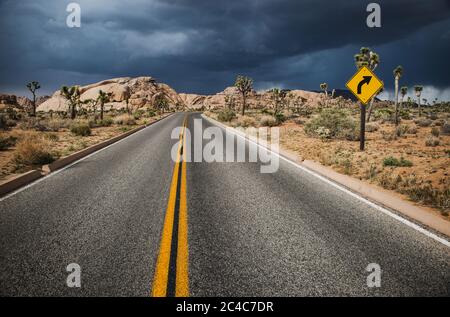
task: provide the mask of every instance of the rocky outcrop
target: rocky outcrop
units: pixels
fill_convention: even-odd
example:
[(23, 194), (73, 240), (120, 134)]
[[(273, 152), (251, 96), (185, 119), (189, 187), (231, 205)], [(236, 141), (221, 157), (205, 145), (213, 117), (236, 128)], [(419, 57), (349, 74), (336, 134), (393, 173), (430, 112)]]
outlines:
[[(223, 107), (227, 104), (226, 99), (228, 99), (228, 104), (237, 109), (242, 106), (242, 97), (238, 90), (234, 87), (228, 87), (223, 91), (213, 95), (205, 96), (207, 95), (187, 94), (179, 94), (188, 108), (196, 110), (201, 109), (210, 110)], [(247, 105), (247, 108), (253, 109), (262, 108), (272, 104), (271, 95), (270, 91), (252, 91), (248, 96), (246, 101)], [(317, 105), (319, 101), (323, 99), (323, 94), (309, 91), (299, 90), (293, 90), (289, 91), (291, 97), (290, 100), (298, 100), (304, 104), (313, 105)]]
[[(110, 102), (105, 105), (107, 109), (122, 109), (126, 107), (127, 98), (129, 106), (133, 111), (138, 109), (151, 107), (155, 107), (155, 100), (157, 96), (162, 96), (167, 99), (170, 108), (177, 108), (184, 106), (184, 102), (173, 88), (163, 83), (158, 83), (151, 77), (139, 77), (135, 78), (125, 77), (117, 78), (105, 80), (100, 82), (80, 87), (81, 101), (97, 98), (100, 90), (110, 94)], [(59, 90), (54, 93), (52, 97), (43, 103), (38, 107), (38, 111), (66, 111), (68, 108), (67, 100), (62, 96)]]

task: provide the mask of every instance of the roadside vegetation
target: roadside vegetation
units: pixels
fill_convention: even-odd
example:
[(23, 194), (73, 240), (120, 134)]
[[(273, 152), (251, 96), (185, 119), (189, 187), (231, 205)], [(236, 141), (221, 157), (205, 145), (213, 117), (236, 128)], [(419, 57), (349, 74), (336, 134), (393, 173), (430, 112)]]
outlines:
[(15, 174), (22, 173), (34, 168), (38, 168), (55, 160), (122, 133), (138, 126), (149, 123), (157, 119), (168, 110), (168, 102), (162, 97), (152, 106), (134, 111), (127, 105), (126, 109), (116, 110), (105, 107), (110, 97), (107, 93), (100, 91), (97, 98), (81, 101), (79, 87), (61, 87), (61, 94), (68, 102), (68, 111), (56, 112), (40, 112), (36, 110), (37, 90), (41, 87), (38, 82), (32, 81), (27, 86), (33, 96), (31, 109), (21, 109), (0, 105), (0, 183)]
[[(450, 102), (435, 100), (431, 103), (420, 97), (424, 87), (417, 85), (410, 90), (414, 94), (414, 98), (406, 97), (409, 89), (400, 82), (408, 75), (400, 65), (393, 70), (395, 101), (371, 100), (363, 111), (360, 103), (335, 96), (334, 90), (330, 90), (327, 83), (320, 83), (320, 98), (312, 102), (296, 96), (288, 90), (272, 89), (257, 94), (253, 91), (247, 92), (245, 98), (245, 115), (242, 115), (243, 95), (226, 96), (228, 101), (223, 106), (205, 112), (205, 114), (234, 127), (280, 127), (280, 147), (296, 154), (303, 159), (316, 161), (337, 171), (388, 190), (392, 190), (419, 204), (434, 208), (436, 213), (450, 221)], [(380, 56), (364, 47), (355, 58), (357, 67), (365, 65), (375, 69), (380, 62)], [(360, 150), (361, 123), (364, 119), (364, 151)]]

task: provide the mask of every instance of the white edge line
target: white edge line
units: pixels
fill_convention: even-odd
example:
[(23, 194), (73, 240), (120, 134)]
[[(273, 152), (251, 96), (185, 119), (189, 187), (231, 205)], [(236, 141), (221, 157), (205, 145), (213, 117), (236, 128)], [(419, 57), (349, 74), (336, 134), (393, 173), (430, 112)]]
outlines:
[(220, 126), (225, 129), (226, 132), (232, 133), (264, 149), (269, 151), (280, 158), (298, 168), (318, 178), (328, 184), (338, 189), (359, 200), (376, 209), (425, 235), (443, 244), (448, 247), (450, 247), (450, 242), (447, 240), (412, 222), (365, 198), (360, 195), (325, 177), (283, 156), (278, 153), (273, 151), (269, 148), (262, 145), (242, 135), (243, 134), (231, 127), (226, 126), (219, 122), (202, 114), (202, 117), (214, 124)]
[(138, 131), (127, 136), (126, 137), (115, 142), (90, 154), (79, 159), (69, 164), (34, 181), (0, 198), (0, 202), (1, 202), (27, 189), (43, 181), (48, 178), (57, 174), (74, 165), (78, 164), (78, 163), (111, 147), (120, 143), (130, 137), (134, 136), (155, 125), (159, 123), (172, 115), (169, 115), (145, 127)]

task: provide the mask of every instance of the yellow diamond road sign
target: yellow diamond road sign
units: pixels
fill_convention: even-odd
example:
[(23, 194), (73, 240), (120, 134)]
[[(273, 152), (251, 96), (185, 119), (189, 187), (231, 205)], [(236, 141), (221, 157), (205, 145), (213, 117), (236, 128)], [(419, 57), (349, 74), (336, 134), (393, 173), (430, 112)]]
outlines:
[(352, 78), (347, 82), (346, 86), (363, 104), (367, 104), (371, 98), (377, 94), (383, 86), (383, 82), (379, 79), (376, 76), (370, 69), (364, 66), (358, 70)]

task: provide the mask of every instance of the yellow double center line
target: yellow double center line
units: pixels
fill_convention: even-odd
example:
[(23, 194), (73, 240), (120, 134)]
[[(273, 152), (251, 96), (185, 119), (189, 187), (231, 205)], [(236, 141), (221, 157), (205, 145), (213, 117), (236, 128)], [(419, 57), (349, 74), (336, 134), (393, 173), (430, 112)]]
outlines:
[(153, 283), (152, 292), (152, 296), (157, 297), (175, 296), (180, 297), (185, 297), (189, 296), (188, 264), (188, 233), (187, 214), (186, 191), (186, 161), (184, 158), (183, 151), (186, 147), (185, 131), (187, 124), (187, 116), (185, 116), (182, 130), (180, 134), (177, 157), (174, 168), (170, 190), (168, 204), (166, 211), (163, 229)]

